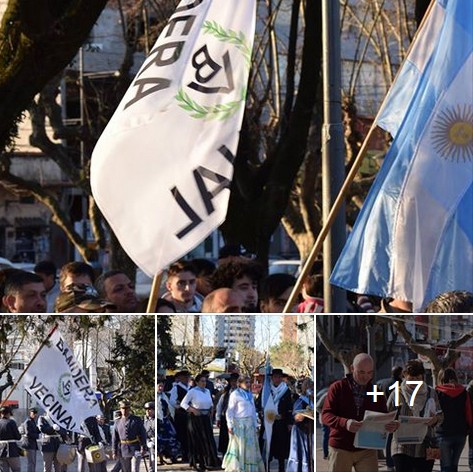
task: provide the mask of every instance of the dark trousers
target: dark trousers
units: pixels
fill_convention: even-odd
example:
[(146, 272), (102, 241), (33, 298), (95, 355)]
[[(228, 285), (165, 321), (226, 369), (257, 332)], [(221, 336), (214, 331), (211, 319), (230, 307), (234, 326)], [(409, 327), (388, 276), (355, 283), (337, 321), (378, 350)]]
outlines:
[(389, 433), (386, 445), (386, 466), (389, 467), (394, 467), (394, 462), (391, 455), (391, 447), (393, 436), (394, 435), (390, 434)]
[(416, 458), (409, 456), (405, 454), (396, 454), (392, 456), (396, 472), (431, 472), (433, 468), (435, 460), (430, 460), (428, 461), (424, 458)]
[(328, 458), (329, 452), (329, 443), (330, 427), (324, 424), (322, 424), (323, 442), (323, 450), (324, 458)]
[(469, 438), (469, 451), (468, 455), (469, 465), (470, 472), (473, 472), (473, 434), (470, 434), (468, 440)]

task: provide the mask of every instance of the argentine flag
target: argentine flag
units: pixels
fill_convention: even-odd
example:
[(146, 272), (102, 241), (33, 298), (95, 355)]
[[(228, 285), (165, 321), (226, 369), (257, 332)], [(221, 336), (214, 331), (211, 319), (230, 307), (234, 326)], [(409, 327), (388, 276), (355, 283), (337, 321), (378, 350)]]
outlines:
[(377, 124), (392, 133), (393, 142), (331, 277), (331, 283), (354, 292), (396, 298), (413, 303), (414, 311), (420, 311), (431, 300), (441, 293), (453, 290), (473, 290), (473, 0), (438, 0), (434, 5), (380, 112)]

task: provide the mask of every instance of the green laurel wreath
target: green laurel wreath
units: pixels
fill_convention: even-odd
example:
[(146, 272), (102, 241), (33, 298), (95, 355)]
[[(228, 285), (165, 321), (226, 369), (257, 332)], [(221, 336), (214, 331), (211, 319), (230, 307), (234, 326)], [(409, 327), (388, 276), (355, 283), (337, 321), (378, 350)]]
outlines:
[(224, 120), (228, 118), (237, 111), (241, 104), (245, 100), (246, 94), (246, 87), (242, 87), (240, 91), (240, 99), (238, 100), (211, 106), (205, 106), (201, 105), (194, 100), (181, 88), (178, 91), (176, 98), (180, 107), (187, 111), (191, 112), (190, 116), (197, 119), (212, 120), (210, 119)]
[[(233, 115), (240, 107), (242, 102), (244, 102), (246, 97), (246, 85), (240, 88), (240, 98), (236, 100), (211, 106), (205, 106), (201, 105), (194, 100), (181, 88), (179, 88), (176, 99), (180, 107), (189, 112), (191, 117), (198, 119), (209, 120), (213, 119), (224, 120)], [(243, 56), (246, 67), (249, 69), (251, 64), (251, 48), (243, 32), (238, 32), (231, 30), (225, 30), (221, 25), (214, 21), (205, 21), (202, 28), (204, 33), (211, 34), (219, 40), (225, 42), (235, 45), (239, 49)]]
[(231, 30), (226, 30), (220, 25), (214, 21), (205, 21), (203, 25), (204, 34), (205, 33), (211, 34), (219, 40), (224, 42), (228, 42), (235, 45), (242, 53), (244, 57), (246, 65), (249, 68), (251, 64), (251, 49), (247, 40), (243, 32), (242, 31), (238, 32)]

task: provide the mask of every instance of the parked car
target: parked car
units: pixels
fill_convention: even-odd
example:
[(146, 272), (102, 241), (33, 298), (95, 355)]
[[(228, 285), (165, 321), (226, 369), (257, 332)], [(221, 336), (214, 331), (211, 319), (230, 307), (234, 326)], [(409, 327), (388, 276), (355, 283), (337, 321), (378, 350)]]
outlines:
[(0, 257), (0, 270), (2, 270), (8, 268), (12, 268), (14, 267), (12, 262), (6, 258)]
[(279, 260), (269, 260), (269, 273), (270, 275), (279, 273), (283, 273), (292, 275), (297, 278), (300, 273), (301, 269), (301, 260), (286, 260), (283, 259)]
[(34, 272), (35, 263), (25, 262), (13, 262), (6, 258), (2, 257), (0, 257), (0, 270), (8, 268), (14, 268), (19, 269), (30, 272)]

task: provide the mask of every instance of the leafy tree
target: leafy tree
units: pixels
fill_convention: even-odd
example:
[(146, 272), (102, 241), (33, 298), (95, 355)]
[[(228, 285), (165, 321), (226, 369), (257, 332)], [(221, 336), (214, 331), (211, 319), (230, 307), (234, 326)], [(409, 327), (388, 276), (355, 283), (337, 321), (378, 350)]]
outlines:
[(158, 365), (158, 369), (174, 368), (177, 354), (172, 344), (171, 331), (171, 317), (162, 315), (156, 317), (157, 327), (157, 336), (158, 344), (156, 347), (156, 353)]
[(282, 342), (270, 348), (270, 357), (272, 365), (282, 366), (288, 373), (295, 377), (299, 377), (303, 373), (307, 374), (305, 362), (305, 358), (302, 346), (297, 343), (290, 341), (282, 341)]
[[(115, 339), (115, 346), (112, 352), (113, 358), (108, 361), (116, 370), (122, 370), (124, 374), (122, 389), (122, 393), (133, 393), (133, 400), (139, 404), (143, 404), (147, 401), (154, 398), (155, 392), (155, 316), (141, 316), (133, 318), (132, 325), (132, 331), (129, 341), (122, 334), (117, 333)], [(115, 400), (120, 399), (116, 395)]]

